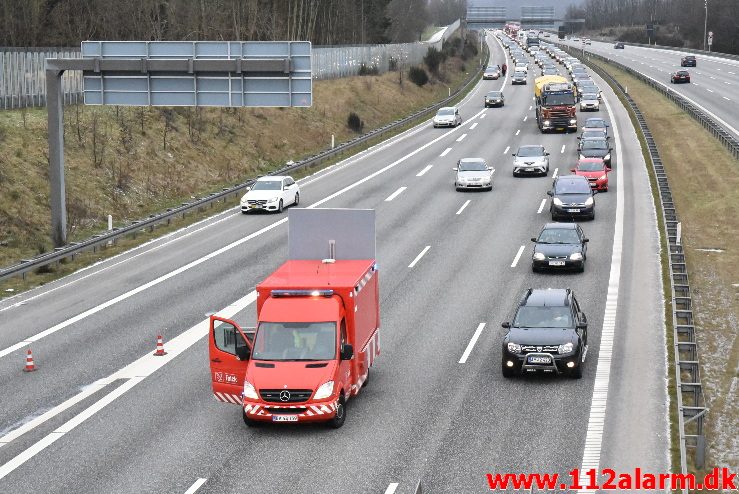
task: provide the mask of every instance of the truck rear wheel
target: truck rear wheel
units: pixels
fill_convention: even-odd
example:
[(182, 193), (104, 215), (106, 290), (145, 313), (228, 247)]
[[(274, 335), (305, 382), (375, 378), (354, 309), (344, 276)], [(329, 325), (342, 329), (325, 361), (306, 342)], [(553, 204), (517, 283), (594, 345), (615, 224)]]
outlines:
[(336, 408), (336, 413), (329, 423), (331, 427), (336, 429), (341, 428), (344, 424), (346, 417), (346, 404), (345, 400), (342, 396), (337, 403)]

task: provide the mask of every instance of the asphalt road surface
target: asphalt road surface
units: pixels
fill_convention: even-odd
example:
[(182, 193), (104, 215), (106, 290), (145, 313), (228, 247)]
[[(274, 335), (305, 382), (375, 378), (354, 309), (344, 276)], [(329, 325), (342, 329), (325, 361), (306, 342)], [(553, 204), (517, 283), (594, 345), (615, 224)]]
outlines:
[[(621, 63), (663, 84), (700, 107), (728, 132), (732, 134), (735, 138), (739, 138), (739, 60), (723, 58), (716, 56), (661, 49), (626, 45), (624, 49), (614, 49), (614, 44), (593, 41), (591, 45), (584, 46), (586, 52), (592, 52)], [(691, 83), (671, 84), (670, 77), (673, 72), (681, 69), (688, 70), (691, 76)], [(680, 67), (681, 57), (685, 55), (695, 55), (697, 60), (697, 67)], [(582, 43), (568, 40), (563, 44), (579, 48), (583, 47)]]
[[(0, 393), (3, 413), (0, 422), (0, 492), (116, 493), (411, 493), (420, 478), (425, 493), (489, 493), (485, 473), (565, 473), (582, 466), (669, 471), (664, 328), (656, 218), (643, 159), (627, 114), (606, 84), (600, 81), (607, 103), (599, 112), (612, 122), (616, 145), (610, 191), (596, 196), (596, 219), (582, 224), (590, 242), (585, 273), (535, 274), (531, 271), (532, 238), (549, 219), (547, 194), (554, 173), (566, 174), (575, 161), (575, 134), (540, 134), (533, 118), (533, 68), (527, 86), (511, 86), (509, 79), (481, 81), (460, 107), (464, 122), (456, 129), (434, 129), (428, 122), (301, 181), (301, 207), (374, 208), (377, 212), (377, 241), (381, 286), (382, 350), (365, 389), (348, 404), (346, 426), (336, 431), (320, 425), (246, 428), (238, 407), (215, 401), (210, 388), (205, 320), (212, 311), (248, 323), (255, 319), (252, 289), (287, 258), (287, 215), (244, 215), (232, 210), (0, 304)], [(582, 380), (547, 376), (504, 379), (500, 373), (502, 321), (508, 320), (525, 287), (572, 287), (589, 319), (590, 347)], [(455, 192), (452, 168), (461, 157), (484, 157), (496, 170), (492, 192)], [(552, 155), (549, 177), (513, 178), (510, 155), (519, 145), (543, 143)], [(484, 110), (483, 94), (504, 87), (506, 106)], [(21, 371), (29, 345), (40, 370), (29, 374)], [(152, 357), (157, 333), (164, 334), (167, 357)], [(503, 60), (504, 52), (494, 38), (488, 37), (495, 63)]]

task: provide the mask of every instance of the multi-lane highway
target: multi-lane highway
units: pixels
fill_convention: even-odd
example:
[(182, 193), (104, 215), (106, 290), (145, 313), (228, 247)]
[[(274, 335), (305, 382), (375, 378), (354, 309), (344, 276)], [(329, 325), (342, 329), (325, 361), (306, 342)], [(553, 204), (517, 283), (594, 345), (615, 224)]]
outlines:
[[(585, 51), (604, 56), (621, 63), (669, 87), (703, 109), (736, 138), (739, 138), (739, 60), (724, 58), (706, 54), (696, 54), (679, 51), (626, 45), (623, 50), (614, 48), (614, 44), (593, 41), (591, 45), (584, 45)], [(670, 84), (670, 74), (682, 68), (680, 62), (683, 55), (696, 55), (697, 67), (685, 67), (691, 74), (691, 84)], [(582, 43), (569, 40), (562, 42), (571, 47), (583, 48)]]
[[(527, 86), (511, 86), (508, 78), (481, 82), (460, 105), (464, 125), (453, 129), (434, 129), (428, 121), (301, 182), (301, 206), (376, 209), (381, 288), (382, 352), (361, 395), (348, 404), (346, 425), (335, 431), (321, 426), (245, 427), (238, 407), (214, 401), (210, 387), (205, 319), (213, 311), (248, 324), (255, 319), (252, 289), (287, 257), (287, 215), (242, 215), (235, 209), (0, 304), (0, 389), (3, 412), (0, 421), (0, 492), (96, 493), (100, 492), (411, 493), (419, 478), (428, 493), (488, 493), (485, 473), (526, 472), (565, 473), (582, 465), (663, 472), (669, 470), (664, 328), (656, 221), (645, 165), (628, 116), (606, 84), (599, 80), (607, 104), (601, 112), (611, 121), (615, 150), (610, 192), (596, 196), (596, 220), (582, 224), (590, 242), (585, 273), (533, 274), (530, 267), (531, 239), (549, 219), (547, 194), (554, 173), (566, 174), (574, 162), (576, 140), (574, 134), (540, 134), (534, 121), (532, 68)], [(580, 380), (547, 376), (504, 379), (500, 373), (502, 321), (508, 320), (525, 287), (572, 287), (589, 319), (590, 339), (584, 377)], [(455, 192), (452, 168), (461, 157), (483, 157), (496, 169), (492, 192)], [(549, 177), (513, 178), (510, 155), (519, 145), (543, 143), (552, 156)], [(504, 108), (484, 109), (483, 94), (502, 87), (507, 98)], [(27, 347), (32, 347), (39, 371), (21, 372)], [(165, 335), (166, 357), (152, 356), (157, 333)], [(494, 61), (502, 61), (505, 53), (493, 36), (488, 37)]]

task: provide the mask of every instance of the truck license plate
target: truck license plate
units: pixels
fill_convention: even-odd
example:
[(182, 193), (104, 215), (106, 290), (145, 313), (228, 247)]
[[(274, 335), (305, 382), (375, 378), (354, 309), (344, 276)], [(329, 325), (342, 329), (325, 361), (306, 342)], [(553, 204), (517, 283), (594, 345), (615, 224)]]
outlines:
[(551, 266), (563, 266), (565, 265), (565, 261), (557, 260), (550, 260), (548, 264)]
[(582, 210), (578, 209), (568, 209), (568, 212), (573, 213), (578, 213)]
[(528, 359), (529, 363), (534, 364), (550, 364), (551, 362), (551, 358), (546, 356), (529, 356)]
[(297, 415), (273, 415), (271, 419), (275, 422), (296, 422), (299, 420), (298, 419)]

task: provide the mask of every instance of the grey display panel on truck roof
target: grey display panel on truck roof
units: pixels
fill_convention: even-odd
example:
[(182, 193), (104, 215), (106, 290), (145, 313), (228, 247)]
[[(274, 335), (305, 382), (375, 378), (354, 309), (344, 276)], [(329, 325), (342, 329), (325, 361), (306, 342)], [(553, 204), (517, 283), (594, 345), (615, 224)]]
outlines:
[(329, 258), (329, 244), (331, 240), (335, 241), (335, 260), (346, 260), (375, 259), (376, 250), (375, 237), (375, 211), (368, 209), (323, 209), (319, 208), (311, 209), (300, 208), (288, 210), (288, 234), (289, 260), (300, 260), (323, 259)]

